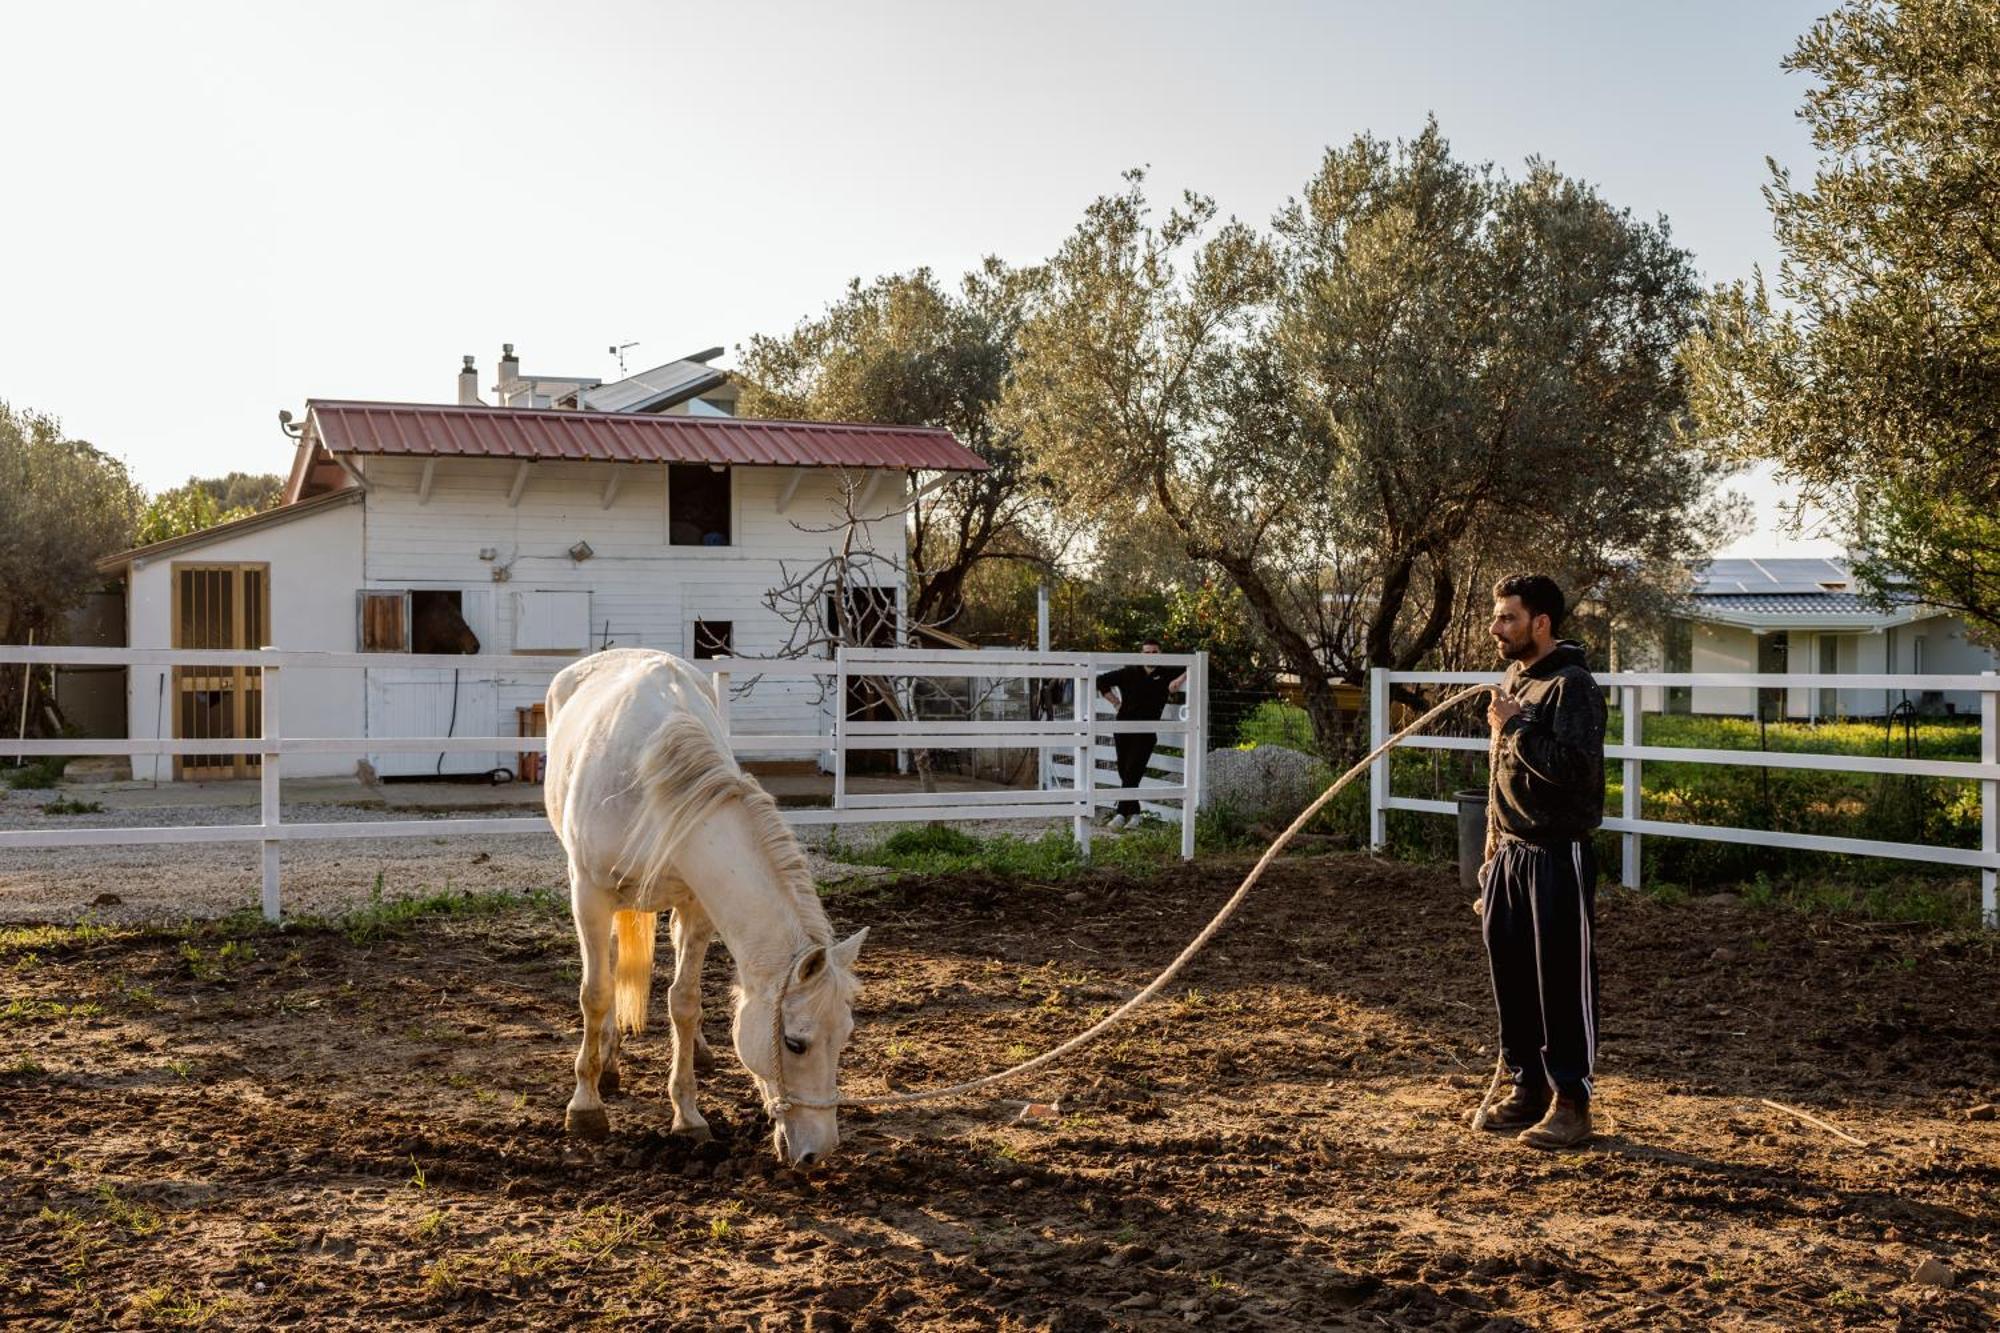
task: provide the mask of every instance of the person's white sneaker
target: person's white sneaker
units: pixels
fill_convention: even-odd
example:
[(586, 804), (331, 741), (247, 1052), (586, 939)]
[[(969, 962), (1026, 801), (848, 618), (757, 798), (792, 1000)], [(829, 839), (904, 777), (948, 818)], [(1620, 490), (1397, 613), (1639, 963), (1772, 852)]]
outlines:
[(1107, 825), (1107, 828), (1114, 830), (1121, 830), (1126, 826), (1127, 820), (1125, 816), (1121, 815), (1114, 815)]

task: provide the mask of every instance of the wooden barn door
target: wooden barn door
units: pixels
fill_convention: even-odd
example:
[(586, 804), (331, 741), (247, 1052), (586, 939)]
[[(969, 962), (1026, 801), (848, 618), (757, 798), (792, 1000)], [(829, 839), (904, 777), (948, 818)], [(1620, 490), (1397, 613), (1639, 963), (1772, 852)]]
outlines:
[[(259, 647), (268, 642), (269, 617), (268, 566), (264, 564), (176, 564), (173, 568), (173, 646), (177, 648), (241, 650)], [(252, 739), (261, 735), (261, 670), (244, 667), (177, 666), (173, 670), (174, 737), (186, 739)], [(200, 780), (249, 777), (259, 773), (260, 759), (256, 755), (190, 754), (175, 757), (177, 779)]]

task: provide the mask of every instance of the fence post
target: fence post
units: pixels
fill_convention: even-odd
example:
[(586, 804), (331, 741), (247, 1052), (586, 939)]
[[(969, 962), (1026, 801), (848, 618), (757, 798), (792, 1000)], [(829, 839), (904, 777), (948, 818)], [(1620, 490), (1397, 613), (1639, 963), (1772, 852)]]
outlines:
[[(275, 666), (265, 666), (260, 669), (260, 730), (263, 747), (260, 760), (261, 824), (265, 835), (261, 843), (262, 886), (261, 901), (263, 916), (268, 922), (277, 923), (281, 916), (280, 844), (277, 832), (281, 821), (280, 754), (282, 731), (280, 707), (280, 669)], [(274, 652), (273, 646), (265, 645), (261, 651)]]
[[(1386, 823), (1387, 803), (1390, 793), (1390, 759), (1385, 753), (1371, 765), (1370, 786), (1369, 843), (1372, 849), (1381, 850), (1386, 844)], [(1385, 668), (1375, 667), (1370, 670), (1369, 730), (1371, 751), (1381, 746), (1391, 735), (1388, 713), (1390, 704), (1389, 674)]]
[(1207, 654), (1199, 651), (1188, 674), (1187, 698), (1188, 702), (1187, 721), (1183, 752), (1183, 785), (1185, 793), (1182, 805), (1181, 856), (1185, 860), (1193, 859), (1196, 848), (1196, 828), (1201, 799), (1207, 741)]
[[(1642, 815), (1642, 760), (1629, 755), (1622, 762), (1622, 817), (1628, 821), (1637, 821)], [(1627, 685), (1621, 691), (1623, 745), (1633, 749), (1643, 743), (1642, 691), (1639, 687)], [(1622, 837), (1622, 886), (1631, 891), (1640, 888), (1641, 859), (1641, 834), (1629, 830)]]
[(1095, 695), (1093, 691), (1094, 673), (1087, 661), (1075, 678), (1073, 706), (1074, 724), (1078, 730), (1078, 744), (1074, 752), (1074, 782), (1078, 802), (1077, 813), (1073, 818), (1073, 838), (1081, 856), (1088, 860), (1090, 854), (1092, 822), (1096, 805), (1095, 739), (1093, 721)]
[[(2000, 764), (2000, 694), (1990, 688), (1981, 694), (1982, 763), (1989, 765)], [(1989, 855), (2000, 854), (2000, 781), (1988, 780), (1982, 783), (1982, 849)], [(1988, 928), (2000, 928), (2000, 869), (1989, 866), (1981, 870), (1981, 923)], [(1988, 678), (2000, 677), (2000, 672), (1988, 671), (1981, 674)], [(1994, 687), (2000, 688), (2000, 680), (1993, 680)]]
[[(1037, 585), (1037, 653), (1045, 658), (1051, 651), (1049, 615), (1049, 589), (1045, 581)], [(1048, 705), (1050, 677), (1034, 677), (1035, 704), (1030, 713), (1034, 720), (1053, 720)], [(1053, 751), (1044, 746), (1037, 749), (1038, 771), (1038, 790), (1050, 791), (1054, 785)]]
[(848, 677), (847, 646), (836, 646), (836, 658), (832, 731), (834, 772), (832, 807), (837, 810), (845, 808), (846, 790), (846, 735), (845, 726), (848, 703)]

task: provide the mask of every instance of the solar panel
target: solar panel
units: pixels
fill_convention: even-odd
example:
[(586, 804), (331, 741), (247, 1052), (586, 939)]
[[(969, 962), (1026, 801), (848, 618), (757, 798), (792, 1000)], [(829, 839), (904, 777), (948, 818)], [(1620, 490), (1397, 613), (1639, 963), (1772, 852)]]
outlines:
[(1729, 558), (1714, 561), (1696, 574), (1696, 593), (1703, 595), (1754, 595), (1815, 594), (1847, 590), (1850, 585), (1847, 571), (1840, 562), (1823, 558), (1775, 558), (1763, 559)]

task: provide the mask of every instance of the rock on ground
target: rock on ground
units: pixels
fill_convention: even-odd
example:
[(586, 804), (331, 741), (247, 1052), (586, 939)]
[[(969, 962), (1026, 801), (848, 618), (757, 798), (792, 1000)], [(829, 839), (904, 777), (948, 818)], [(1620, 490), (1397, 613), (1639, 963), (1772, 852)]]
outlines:
[(1276, 817), (1290, 819), (1319, 794), (1327, 777), (1323, 765), (1313, 757), (1284, 747), (1264, 745), (1249, 750), (1221, 749), (1208, 754), (1202, 807), (1228, 806), (1253, 819)]

